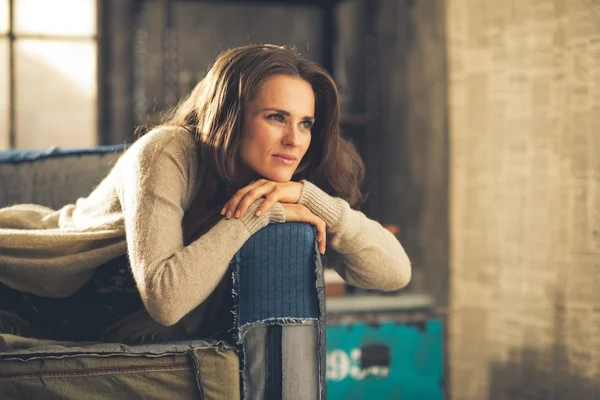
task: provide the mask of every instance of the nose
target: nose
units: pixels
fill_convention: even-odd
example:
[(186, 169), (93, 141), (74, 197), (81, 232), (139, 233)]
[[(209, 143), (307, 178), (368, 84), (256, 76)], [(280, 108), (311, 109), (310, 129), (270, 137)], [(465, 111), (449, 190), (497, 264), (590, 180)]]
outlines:
[(282, 138), (282, 144), (283, 144), (287, 146), (295, 147), (299, 146), (301, 133), (299, 127), (296, 127), (290, 125), (286, 127), (284, 134)]

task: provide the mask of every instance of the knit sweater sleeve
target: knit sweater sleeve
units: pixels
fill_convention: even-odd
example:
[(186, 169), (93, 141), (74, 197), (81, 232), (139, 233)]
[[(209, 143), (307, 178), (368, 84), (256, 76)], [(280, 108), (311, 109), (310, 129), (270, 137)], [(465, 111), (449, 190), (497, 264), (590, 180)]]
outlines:
[(196, 157), (191, 152), (194, 146), (182, 145), (181, 140), (170, 136), (158, 139), (140, 140), (126, 152), (122, 172), (122, 187), (120, 193), (125, 225), (128, 253), (134, 278), (145, 306), (151, 316), (158, 322), (164, 325), (174, 324), (205, 300), (216, 287), (227, 271), (231, 259), (250, 236), (271, 222), (284, 222), (284, 213), (281, 204), (277, 204), (268, 212), (257, 218), (254, 213), (261, 201), (254, 202), (250, 211), (241, 219), (220, 220), (211, 230), (189, 245), (185, 247), (182, 229), (182, 220), (190, 185), (190, 157)]
[(404, 249), (394, 235), (377, 222), (368, 218), (362, 213), (352, 209), (347, 202), (340, 198), (332, 197), (310, 182), (302, 180), (303, 188), (299, 203), (305, 206), (316, 215), (325, 221), (327, 228), (328, 251), (326, 253), (336, 271), (349, 283), (358, 287), (386, 291), (397, 290), (407, 285), (411, 277), (411, 267), (409, 259)]

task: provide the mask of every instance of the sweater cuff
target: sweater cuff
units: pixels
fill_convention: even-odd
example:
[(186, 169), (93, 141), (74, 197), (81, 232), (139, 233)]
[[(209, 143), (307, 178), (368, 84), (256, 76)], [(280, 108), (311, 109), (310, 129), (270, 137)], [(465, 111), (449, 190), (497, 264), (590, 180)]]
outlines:
[(305, 206), (314, 214), (325, 221), (328, 228), (334, 228), (340, 221), (345, 201), (339, 198), (332, 197), (312, 183), (302, 179), (303, 187), (298, 203)]
[(255, 201), (248, 209), (242, 218), (240, 218), (250, 233), (252, 235), (268, 225), (270, 223), (285, 223), (285, 215), (283, 207), (279, 202), (275, 203), (267, 212), (257, 217), (255, 214), (258, 209), (265, 199), (262, 198)]

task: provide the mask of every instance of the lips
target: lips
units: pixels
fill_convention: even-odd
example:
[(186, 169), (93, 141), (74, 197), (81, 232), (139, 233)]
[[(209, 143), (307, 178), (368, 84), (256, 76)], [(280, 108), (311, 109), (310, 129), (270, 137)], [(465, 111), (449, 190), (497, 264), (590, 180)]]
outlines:
[(296, 157), (292, 156), (293, 155), (280, 154), (276, 154), (272, 156), (279, 162), (285, 165), (290, 166), (291, 166), (295, 165), (296, 161)]
[(278, 157), (287, 160), (292, 161), (296, 161), (297, 158), (296, 157), (292, 155), (282, 154), (275, 154), (274, 157)]

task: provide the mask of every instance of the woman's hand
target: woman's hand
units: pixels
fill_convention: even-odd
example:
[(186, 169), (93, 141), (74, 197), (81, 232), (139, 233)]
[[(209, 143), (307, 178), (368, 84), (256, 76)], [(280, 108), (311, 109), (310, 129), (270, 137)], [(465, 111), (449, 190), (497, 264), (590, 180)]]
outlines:
[(314, 214), (306, 207), (295, 203), (299, 202), (303, 187), (302, 183), (293, 181), (282, 183), (260, 179), (237, 191), (235, 195), (227, 202), (221, 211), (221, 215), (225, 215), (228, 220), (233, 217), (238, 218), (243, 216), (251, 205), (259, 198), (264, 197), (266, 198), (256, 212), (257, 217), (266, 212), (277, 202), (281, 203), (285, 213), (285, 220), (288, 222), (302, 222), (309, 223), (315, 226), (317, 230), (317, 238), (319, 245), (319, 252), (324, 255), (326, 247), (326, 226), (325, 222)]
[(271, 181), (264, 179), (260, 179), (237, 191), (233, 197), (227, 202), (221, 211), (221, 215), (224, 215), (228, 219), (233, 217), (240, 218), (244, 215), (250, 206), (259, 198), (264, 197), (264, 201), (256, 212), (257, 217), (266, 212), (277, 202), (294, 204), (299, 201), (303, 187), (302, 183), (293, 181), (282, 183)]
[(317, 230), (317, 236), (319, 251), (321, 254), (325, 254), (326, 244), (326, 223), (314, 214), (306, 207), (302, 205), (297, 204), (281, 203), (285, 213), (285, 218), (286, 222), (302, 222), (309, 223), (315, 226)]

